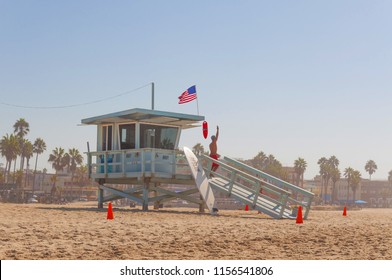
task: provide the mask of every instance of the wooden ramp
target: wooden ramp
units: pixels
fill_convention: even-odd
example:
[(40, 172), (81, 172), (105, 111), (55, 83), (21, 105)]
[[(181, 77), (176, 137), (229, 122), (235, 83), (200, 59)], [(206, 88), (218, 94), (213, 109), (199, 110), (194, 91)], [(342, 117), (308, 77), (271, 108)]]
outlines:
[[(296, 186), (230, 158), (224, 156), (224, 161), (215, 160), (203, 154), (202, 159), (206, 164), (205, 172), (209, 178), (209, 184), (214, 190), (225, 193), (228, 196), (248, 205), (252, 209), (257, 210), (270, 216), (277, 219), (284, 218), (295, 219), (297, 214), (292, 211), (293, 206), (302, 206), (305, 220), (308, 215), (314, 194)], [(211, 171), (212, 162), (219, 164), (218, 172)]]
[(286, 210), (284, 206), (288, 196), (287, 194), (282, 196), (282, 200), (278, 201), (270, 199), (257, 192), (257, 190), (244, 187), (237, 184), (231, 184), (231, 182), (222, 178), (213, 178), (209, 180), (209, 182), (211, 187), (219, 192), (223, 192), (236, 199), (243, 203), (249, 205), (253, 209), (257, 210), (270, 216), (274, 218), (296, 218), (291, 216), (291, 211)]

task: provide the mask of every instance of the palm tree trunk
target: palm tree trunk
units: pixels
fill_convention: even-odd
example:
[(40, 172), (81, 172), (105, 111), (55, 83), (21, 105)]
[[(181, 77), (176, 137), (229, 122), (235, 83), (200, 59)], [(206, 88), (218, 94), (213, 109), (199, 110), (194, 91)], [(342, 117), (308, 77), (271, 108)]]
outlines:
[(24, 163), (24, 157), (22, 156), (20, 156), (20, 170), (23, 171)]
[(34, 170), (33, 178), (33, 182), (32, 191), (34, 195), (35, 185), (36, 172), (37, 166), (38, 156), (38, 152), (36, 155), (35, 167)]
[(349, 196), (349, 184), (347, 187), (347, 191), (346, 202), (346, 206), (348, 204)]
[(322, 202), (323, 194), (324, 182), (322, 176), (321, 177), (321, 181), (320, 196)]
[(4, 172), (4, 182), (7, 183), (8, 182), (7, 173), (9, 162), (10, 161), (6, 161), (6, 165), (5, 166), (3, 174)]
[(15, 183), (16, 175), (16, 160), (15, 158), (14, 165), (14, 170), (13, 183)]
[(44, 173), (42, 173), (41, 182), (41, 191), (43, 189), (45, 177), (47, 175)]
[(328, 180), (325, 181), (324, 190), (324, 202), (326, 205), (327, 201), (327, 193), (328, 191), (327, 190), (329, 181), (328, 183)]
[(332, 204), (336, 199), (336, 184), (337, 183), (333, 182), (332, 190), (331, 199)]
[(26, 189), (27, 183), (27, 177), (28, 169), (26, 166), (25, 177), (24, 186)]
[(12, 163), (12, 159), (11, 161), (9, 161), (7, 173), (7, 183), (9, 183), (10, 172)]

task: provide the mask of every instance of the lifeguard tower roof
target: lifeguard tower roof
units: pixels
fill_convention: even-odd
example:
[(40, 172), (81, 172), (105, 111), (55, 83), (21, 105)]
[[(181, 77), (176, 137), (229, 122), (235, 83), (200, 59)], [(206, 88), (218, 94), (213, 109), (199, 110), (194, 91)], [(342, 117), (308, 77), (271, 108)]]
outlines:
[(94, 125), (113, 123), (118, 123), (126, 121), (145, 122), (152, 123), (152, 124), (171, 125), (180, 127), (183, 129), (190, 128), (198, 126), (199, 122), (204, 120), (206, 118), (203, 116), (186, 114), (170, 112), (137, 108), (132, 109), (108, 114), (84, 119), (81, 120), (82, 124), (96, 124)]

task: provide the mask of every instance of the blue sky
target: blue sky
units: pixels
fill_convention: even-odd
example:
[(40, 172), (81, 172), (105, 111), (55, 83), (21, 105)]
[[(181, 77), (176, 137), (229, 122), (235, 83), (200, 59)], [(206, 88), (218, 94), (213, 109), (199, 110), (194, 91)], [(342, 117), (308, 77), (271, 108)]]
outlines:
[[(285, 165), (292, 165), (295, 159), (302, 156), (309, 164), (304, 178), (313, 178), (318, 172), (317, 160), (322, 157), (336, 156), (340, 161), (340, 170), (349, 166), (360, 171), (367, 178), (363, 165), (371, 158), (379, 167), (373, 178), (386, 179), (388, 171), (392, 169), (391, 91), (392, 57), (392, 1), (382, 1), (150, 1), (0, 1), (0, 136), (10, 133), (16, 120), (23, 117), (30, 123), (30, 134), (26, 137), (33, 141), (40, 136), (46, 141), (48, 149), (39, 162), (39, 168), (50, 168), (47, 162), (48, 155), (55, 147), (76, 148), (86, 153), (86, 141), (95, 147), (96, 126), (78, 126), (81, 119), (137, 107), (150, 108), (150, 87), (100, 103), (61, 109), (34, 109), (9, 106), (3, 103), (25, 106), (65, 106), (95, 101), (126, 92), (151, 82), (155, 82), (155, 109), (193, 114), (197, 113), (196, 102), (177, 105), (177, 97), (192, 84), (197, 86), (200, 114), (205, 116), (211, 128), (220, 125), (219, 154), (246, 159), (251, 158), (261, 151), (273, 155)], [(201, 129), (184, 130), (180, 146), (192, 146), (199, 142), (207, 147), (210, 142), (202, 137)]]

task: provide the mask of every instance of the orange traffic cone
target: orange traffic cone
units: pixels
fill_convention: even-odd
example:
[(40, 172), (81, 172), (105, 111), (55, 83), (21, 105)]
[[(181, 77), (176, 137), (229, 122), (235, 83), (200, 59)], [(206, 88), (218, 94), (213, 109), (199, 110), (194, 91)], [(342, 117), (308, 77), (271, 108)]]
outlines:
[(107, 219), (109, 220), (114, 219), (114, 216), (112, 207), (112, 203), (110, 201), (108, 205)]
[(343, 212), (343, 216), (347, 216), (347, 209), (345, 205)]
[(249, 210), (249, 206), (247, 204), (245, 207), (245, 211), (248, 211)]
[(302, 210), (302, 206), (299, 206), (298, 208), (296, 222), (297, 224), (301, 224), (303, 223)]

